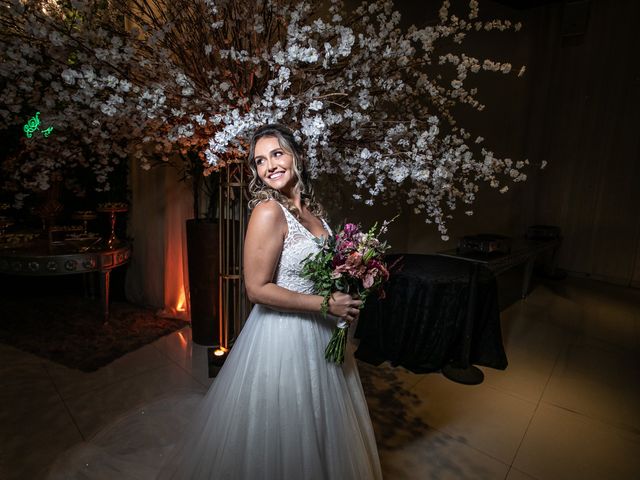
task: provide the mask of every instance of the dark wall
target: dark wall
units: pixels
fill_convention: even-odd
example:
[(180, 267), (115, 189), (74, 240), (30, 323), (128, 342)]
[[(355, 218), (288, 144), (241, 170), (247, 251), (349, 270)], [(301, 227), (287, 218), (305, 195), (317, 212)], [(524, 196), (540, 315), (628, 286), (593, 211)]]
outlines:
[[(475, 134), (483, 136), (497, 155), (514, 159), (529, 159), (532, 164), (526, 182), (511, 184), (508, 192), (502, 194), (487, 185), (478, 192), (473, 217), (465, 216), (460, 207), (449, 224), (450, 240), (444, 243), (434, 226), (407, 208), (396, 226), (394, 250), (416, 253), (429, 253), (453, 247), (461, 235), (488, 232), (519, 236), (532, 224), (552, 224), (562, 227), (564, 242), (560, 257), (560, 267), (578, 274), (588, 275), (615, 283), (640, 285), (640, 215), (637, 208), (640, 203), (639, 87), (640, 77), (637, 59), (638, 41), (632, 22), (640, 16), (640, 3), (631, 0), (578, 2), (498, 2), (480, 0), (480, 19), (502, 18), (523, 22), (521, 32), (483, 32), (468, 38), (463, 49), (473, 55), (512, 63), (515, 68), (527, 65), (525, 77), (505, 76), (488, 72), (477, 75), (478, 96), (487, 106), (484, 112), (461, 111), (462, 122)], [(402, 14), (418, 24), (435, 21), (440, 2), (413, 2), (406, 0), (395, 2)], [(380, 218), (387, 212), (357, 204), (352, 214), (367, 219)], [(453, 2), (453, 8), (463, 12), (468, 2)], [(543, 159), (549, 163), (543, 171), (537, 167)]]
[(541, 72), (540, 87), (532, 92), (535, 108), (531, 115), (535, 153), (549, 159), (549, 169), (536, 180), (534, 220), (562, 225), (566, 247), (561, 251), (560, 263), (566, 269), (616, 283), (640, 285), (640, 264), (638, 260), (640, 217), (637, 207), (640, 203), (640, 137), (637, 132), (640, 122), (640, 69), (637, 61), (640, 42), (632, 22), (640, 18), (640, 3), (632, 0), (611, 1), (594, 0), (590, 2), (588, 23), (581, 34), (571, 35), (573, 26), (569, 19), (580, 14), (569, 7), (556, 6), (547, 10), (547, 32), (541, 31), (546, 39), (536, 57)]

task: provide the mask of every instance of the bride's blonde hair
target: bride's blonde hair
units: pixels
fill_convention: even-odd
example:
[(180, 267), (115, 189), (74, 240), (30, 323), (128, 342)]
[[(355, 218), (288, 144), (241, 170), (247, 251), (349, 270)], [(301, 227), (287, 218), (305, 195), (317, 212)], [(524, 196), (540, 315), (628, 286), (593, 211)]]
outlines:
[(300, 213), (297, 207), (284, 195), (277, 190), (266, 185), (259, 176), (255, 163), (255, 146), (260, 138), (271, 137), (276, 138), (281, 148), (293, 156), (292, 168), (294, 175), (297, 180), (294, 189), (300, 193), (302, 202), (311, 213), (318, 217), (325, 218), (327, 213), (317, 200), (308, 175), (302, 148), (295, 139), (292, 132), (282, 124), (268, 124), (260, 127), (255, 131), (251, 139), (247, 162), (252, 175), (249, 185), (249, 190), (251, 197), (248, 205), (251, 210), (260, 202), (270, 199), (274, 199), (286, 207), (296, 218), (300, 218)]

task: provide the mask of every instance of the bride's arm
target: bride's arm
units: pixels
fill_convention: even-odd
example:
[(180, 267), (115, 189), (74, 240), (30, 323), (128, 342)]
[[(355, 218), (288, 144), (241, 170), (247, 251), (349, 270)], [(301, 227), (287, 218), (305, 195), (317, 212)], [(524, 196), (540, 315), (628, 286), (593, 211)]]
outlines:
[[(309, 312), (320, 312), (323, 298), (318, 295), (298, 293), (276, 285), (273, 280), (282, 250), (287, 229), (287, 224), (283, 213), (275, 201), (267, 201), (260, 204), (255, 208), (251, 216), (247, 230), (244, 247), (244, 276), (246, 289), (249, 300), (253, 303), (261, 304), (282, 311)], [(329, 311), (334, 315), (341, 317), (357, 315), (358, 310), (353, 308), (362, 302), (354, 300), (348, 295), (336, 292), (329, 303)]]
[(244, 247), (244, 277), (247, 294), (250, 301), (284, 311), (320, 312), (322, 297), (317, 295), (311, 295), (294, 292), (276, 285), (273, 280), (282, 250), (287, 229), (287, 224), (283, 213), (274, 200), (259, 204), (253, 211), (248, 225)]

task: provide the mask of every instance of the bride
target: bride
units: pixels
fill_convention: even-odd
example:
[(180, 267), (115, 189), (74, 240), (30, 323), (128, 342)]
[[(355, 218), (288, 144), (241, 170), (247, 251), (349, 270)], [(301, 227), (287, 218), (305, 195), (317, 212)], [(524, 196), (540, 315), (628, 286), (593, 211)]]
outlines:
[[(325, 361), (324, 350), (338, 321), (354, 322), (358, 317), (360, 301), (337, 291), (329, 301), (329, 315), (325, 318), (320, 312), (323, 298), (315, 294), (312, 282), (300, 276), (301, 261), (319, 248), (315, 240), (332, 234), (308, 178), (301, 149), (290, 131), (282, 125), (271, 124), (258, 128), (251, 140), (248, 161), (253, 177), (250, 184), (252, 214), (248, 225), (244, 248), (245, 282), (248, 297), (255, 305), (215, 381), (203, 399), (199, 399), (187, 427), (180, 435), (163, 433), (160, 419), (151, 422), (159, 432), (145, 435), (145, 442), (155, 441), (157, 447), (144, 446), (144, 452), (115, 441), (107, 442), (98, 435), (90, 445), (115, 444), (112, 452), (92, 450), (86, 444), (83, 454), (76, 452), (57, 464), (49, 478), (154, 478), (168, 479), (365, 480), (382, 478), (375, 438), (352, 350), (347, 351), (344, 364), (338, 365)], [(140, 434), (133, 418), (126, 418), (103, 434), (121, 441)], [(156, 411), (159, 417), (166, 406), (146, 409), (147, 417)], [(186, 408), (174, 402), (171, 408)]]

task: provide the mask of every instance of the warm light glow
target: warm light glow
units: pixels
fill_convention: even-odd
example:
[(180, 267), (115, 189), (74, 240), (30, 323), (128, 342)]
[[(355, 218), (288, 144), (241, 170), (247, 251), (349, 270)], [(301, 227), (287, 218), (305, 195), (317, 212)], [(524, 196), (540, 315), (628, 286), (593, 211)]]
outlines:
[(217, 356), (224, 356), (227, 352), (229, 350), (223, 347), (219, 347), (214, 351), (214, 355)]
[(184, 312), (187, 310), (187, 306), (186, 297), (184, 286), (181, 286), (180, 291), (180, 295), (176, 309), (176, 310), (180, 312)]
[(183, 347), (186, 347), (188, 343), (186, 338), (184, 336), (182, 332), (178, 332), (178, 336), (180, 340), (180, 342)]

